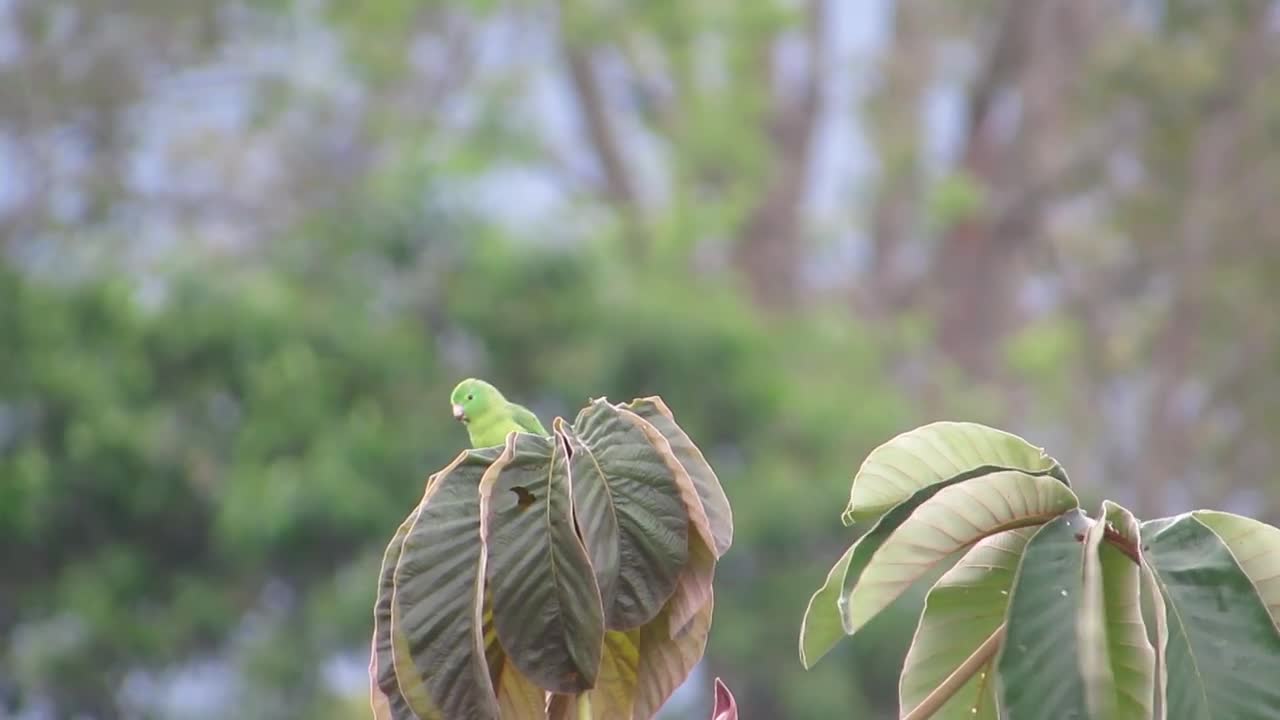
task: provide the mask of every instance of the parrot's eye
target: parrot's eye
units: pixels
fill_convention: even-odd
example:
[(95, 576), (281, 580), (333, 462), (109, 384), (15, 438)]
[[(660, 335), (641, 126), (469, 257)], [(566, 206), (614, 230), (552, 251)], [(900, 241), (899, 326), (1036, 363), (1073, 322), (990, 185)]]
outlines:
[(465, 398), (469, 401), (474, 399), (474, 398), (473, 394), (468, 394)]

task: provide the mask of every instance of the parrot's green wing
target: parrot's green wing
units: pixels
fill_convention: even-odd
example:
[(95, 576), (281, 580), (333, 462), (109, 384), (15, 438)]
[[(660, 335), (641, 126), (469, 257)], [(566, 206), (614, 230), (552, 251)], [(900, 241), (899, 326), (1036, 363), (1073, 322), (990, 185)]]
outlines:
[(511, 402), (512, 419), (525, 431), (543, 436), (550, 434), (545, 429), (535, 414), (523, 406)]

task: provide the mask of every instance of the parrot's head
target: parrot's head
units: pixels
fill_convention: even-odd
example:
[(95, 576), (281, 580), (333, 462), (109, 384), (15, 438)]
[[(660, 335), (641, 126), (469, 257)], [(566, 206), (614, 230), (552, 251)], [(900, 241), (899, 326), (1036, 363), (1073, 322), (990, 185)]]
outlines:
[(464, 424), (484, 415), (493, 408), (499, 407), (504, 402), (504, 398), (497, 388), (483, 380), (468, 378), (457, 385), (451, 395), (451, 401), (453, 416)]

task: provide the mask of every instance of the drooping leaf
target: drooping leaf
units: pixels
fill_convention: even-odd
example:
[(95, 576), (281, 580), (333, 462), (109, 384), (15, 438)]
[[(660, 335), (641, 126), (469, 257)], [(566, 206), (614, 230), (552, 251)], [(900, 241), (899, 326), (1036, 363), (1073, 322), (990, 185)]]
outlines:
[[(572, 484), (593, 483), (605, 486), (616, 517), (619, 561), (616, 583), (605, 581), (611, 588), (611, 596), (604, 598), (606, 624), (609, 629), (622, 630), (638, 627), (650, 621), (661, 610), (676, 588), (678, 577), (688, 560), (690, 517), (681, 496), (676, 474), (684, 470), (669, 450), (664, 452), (654, 445), (639, 424), (640, 418), (601, 399), (593, 402), (578, 415), (572, 429), (561, 427), (571, 452)], [(578, 507), (580, 522), (584, 527), (595, 527), (598, 523), (588, 515), (595, 507)]]
[(1167, 664), (1168, 631), (1166, 606), (1154, 572), (1144, 558), (1140, 569), (1142, 584), (1142, 597), (1150, 603), (1155, 639), (1153, 646), (1156, 671), (1155, 676), (1155, 719), (1164, 720), (1168, 717), (1167, 706), (1168, 669)]
[(1103, 542), (1110, 534), (1127, 545), (1136, 556), (1139, 540), (1139, 529), (1136, 519), (1122, 507), (1108, 501), (1103, 503), (1099, 516), (1103, 521), (1092, 524), (1085, 536), (1083, 596), (1079, 624), (1080, 661), (1085, 681), (1086, 695), (1092, 717), (1143, 720), (1152, 718), (1155, 675), (1154, 651), (1148, 639), (1141, 609), (1141, 569), (1137, 558), (1128, 555), (1111, 542)]
[(374, 627), (369, 668), (371, 691), (371, 702), (375, 715), (380, 718), (384, 715), (397, 720), (408, 716), (409, 705), (400, 691), (396, 676), (391, 630), (391, 613), (394, 572), (400, 557), (405, 539), (417, 512), (416, 507), (414, 512), (400, 525), (384, 552), (379, 578), (377, 597), (374, 610)]
[(703, 654), (709, 634), (714, 608), (714, 599), (702, 607), (683, 631), (674, 636), (669, 626), (669, 606), (664, 608), (653, 620), (639, 629), (639, 661), (637, 669), (636, 693), (632, 717), (636, 720), (648, 720), (654, 717), (665, 702), (687, 678)]
[[(1014, 576), (1024, 547), (1036, 529), (1018, 528), (987, 537), (978, 543), (931, 588), (900, 677), (899, 692), (902, 715), (913, 710), (982, 648), (1003, 626)], [(991, 654), (933, 716), (936, 720), (995, 720), (998, 716), (994, 670), (995, 655)]]
[(678, 576), (677, 587), (669, 602), (670, 607), (669, 629), (674, 634), (683, 633), (701, 608), (712, 600), (713, 584), (716, 561), (714, 551), (698, 533), (690, 533), (689, 538), (689, 559), (685, 567)]
[[(481, 624), (483, 569), (478, 488), (482, 477), (497, 456), (498, 447), (466, 451), (437, 475), (420, 504), (406, 536), (394, 577), (391, 625), (397, 680), (415, 714), (424, 720), (451, 718), (497, 718), (499, 710), (484, 650)], [(404, 652), (395, 647), (396, 634), (405, 638)]]
[[(624, 631), (606, 631), (600, 669), (595, 688), (586, 692), (592, 718), (602, 720), (613, 719), (628, 720), (631, 716), (635, 698), (639, 656), (639, 629)], [(548, 720), (579, 720), (577, 713), (578, 696), (557, 694), (552, 700)]]
[[(390, 697), (375, 681), (378, 674), (377, 665), (377, 633), (371, 639), (371, 652), (368, 670), (371, 681), (370, 688), (370, 707), (374, 720), (395, 720), (399, 716), (393, 715)], [(407, 704), (403, 707), (407, 712)], [(403, 704), (403, 698), (399, 699)]]
[[(651, 622), (638, 629), (607, 632), (597, 687), (586, 693), (593, 720), (650, 720), (673, 693), (685, 680), (703, 654), (711, 623), (714, 602), (708, 602), (694, 617), (683, 632), (673, 634), (669, 626), (670, 606), (665, 607)], [(577, 720), (577, 697), (570, 695), (557, 695), (552, 698), (548, 720)]]
[[(876, 541), (868, 539), (875, 529), (849, 547), (830, 570), (822, 586), (811, 596), (802, 620), (799, 644), (799, 655), (803, 667), (810, 669), (835, 646), (844, 635), (840, 602), (846, 576), (856, 554), (860, 554), (860, 545), (865, 542), (869, 545)], [(889, 532), (885, 532), (878, 541), (882, 542)], [(865, 567), (865, 558), (860, 558), (860, 565)]]
[(1055, 460), (1018, 436), (978, 424), (965, 422), (935, 422), (898, 435), (872, 451), (865, 460), (853, 479), (848, 506), (841, 517), (845, 525), (875, 518), (909, 497), (921, 488), (962, 475), (981, 475), (1000, 470), (1020, 470), (1029, 474), (1053, 474), (1066, 484), (1068, 478)]
[(1083, 601), (1082, 580), (1083, 546), (1077, 536), (1085, 535), (1091, 523), (1079, 510), (1063, 514), (1041, 527), (1026, 544), (1013, 586), (1007, 614), (1005, 639), (996, 665), (1001, 711), (1013, 718), (1029, 717), (1088, 718), (1076, 619)]
[(1212, 720), (1278, 718), (1280, 713), (1280, 634), (1259, 592), (1221, 537), (1191, 513), (1144, 523), (1141, 527), (1144, 558), (1149, 562), (1164, 596), (1168, 631), (1166, 700), (1168, 717)]
[(860, 575), (846, 574), (842, 616), (846, 633), (853, 634), (885, 608), (926, 572), (951, 554), (988, 536), (1012, 529), (1043, 524), (1078, 506), (1078, 500), (1069, 487), (1055, 477), (1030, 475), (1017, 471), (998, 471), (944, 487), (923, 503), (885, 539), (866, 564)]
[(810, 668), (833, 647), (846, 632), (841, 600), (846, 588), (857, 582), (868, 563), (885, 542), (920, 506), (946, 488), (973, 480), (982, 475), (963, 474), (923, 487), (881, 516), (870, 530), (850, 547), (830, 571), (823, 586), (811, 597), (802, 622), (800, 641), (800, 656), (803, 667)]
[(665, 437), (677, 459), (687, 472), (695, 487), (710, 525), (716, 557), (721, 557), (732, 544), (733, 532), (733, 521), (731, 507), (719, 480), (702, 453), (675, 421), (672, 413), (660, 397), (654, 396), (635, 400), (624, 406), (650, 423)]
[(1280, 529), (1250, 518), (1224, 512), (1201, 510), (1192, 513), (1195, 518), (1215, 532), (1231, 552), (1236, 561), (1255, 586), (1274, 621), (1280, 624)]
[[(602, 607), (611, 607), (620, 566), (620, 536), (615, 502), (608, 483), (599, 481), (599, 474), (590, 453), (575, 453), (569, 460), (569, 472), (572, 488), (574, 517), (590, 560), (602, 600)], [(570, 432), (561, 418), (557, 418), (553, 423), (553, 432), (558, 436), (568, 436)], [(574, 448), (577, 441), (571, 441), (569, 447)]]
[(566, 452), (563, 438), (512, 433), (502, 453), (486, 471), (480, 485), (481, 536), (488, 556), (485, 575), (493, 596), (494, 623), (500, 643), (517, 669), (544, 689), (561, 693), (576, 693), (593, 686), (599, 666), (604, 626), (600, 595), (589, 559), (574, 526)]
[(676, 587), (671, 598), (669, 626), (673, 633), (681, 632), (701, 607), (710, 600), (717, 557), (714, 550), (716, 541), (711, 525), (693, 481), (683, 465), (674, 454), (668, 441), (658, 429), (638, 415), (622, 408), (621, 417), (641, 430), (649, 441), (665, 458), (675, 480), (689, 520), (688, 537), (688, 560), (678, 575)]

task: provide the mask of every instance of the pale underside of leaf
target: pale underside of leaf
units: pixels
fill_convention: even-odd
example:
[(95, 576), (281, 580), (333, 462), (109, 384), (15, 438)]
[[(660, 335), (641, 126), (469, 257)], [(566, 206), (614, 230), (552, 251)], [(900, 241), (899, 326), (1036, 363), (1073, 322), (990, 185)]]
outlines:
[(849, 547), (829, 572), (823, 585), (811, 597), (802, 620), (799, 644), (799, 654), (802, 665), (807, 669), (812, 668), (836, 643), (844, 634), (839, 603), (849, 565), (858, 547), (856, 543)]
[(1012, 718), (1084, 718), (1088, 712), (1084, 680), (1080, 666), (1080, 650), (1076, 619), (1083, 601), (1082, 582), (1083, 547), (1080, 541), (1090, 525), (1088, 518), (1076, 508), (1042, 526), (1026, 544), (1013, 586), (1006, 621), (1007, 632), (996, 666), (1001, 710)]
[(865, 460), (853, 479), (849, 504), (841, 518), (846, 525), (876, 517), (923, 487), (960, 475), (977, 471), (1020, 470), (1032, 474), (1054, 471), (1064, 482), (1066, 477), (1051, 457), (1018, 436), (975, 423), (943, 421), (926, 425), (898, 435), (874, 450)]
[(1106, 525), (1103, 521), (1093, 522), (1084, 535), (1082, 599), (1076, 624), (1079, 653), (1079, 667), (1091, 718), (1113, 718), (1116, 711), (1116, 683), (1111, 663), (1105, 593), (1113, 588), (1105, 588), (1101, 554)]
[[(906, 658), (899, 686), (901, 714), (905, 716), (916, 708), (983, 646), (1002, 627), (1009, 598), (1009, 592), (1022, 551), (1035, 528), (1019, 528), (987, 537), (970, 549), (931, 589)], [(932, 716), (938, 720), (995, 720), (998, 716), (992, 654)]]
[(1168, 641), (1167, 608), (1155, 574), (1144, 559), (1141, 568), (1142, 595), (1150, 604), (1153, 621), (1154, 637), (1153, 645), (1155, 668), (1155, 719), (1164, 720), (1168, 717), (1166, 696), (1168, 685), (1167, 651)]
[[(710, 628), (714, 601), (700, 609), (682, 633), (673, 634), (668, 624), (669, 606), (664, 608), (651, 622), (638, 629), (608, 632), (597, 687), (587, 693), (590, 709), (590, 717), (594, 720), (650, 720), (687, 677), (703, 654)], [(573, 695), (556, 695), (551, 698), (548, 715), (549, 720), (578, 720), (578, 697)]]
[(1042, 524), (1077, 506), (1078, 500), (1066, 485), (1054, 477), (1029, 475), (1016, 471), (999, 471), (944, 488), (914, 511), (889, 537), (870, 560), (859, 577), (846, 577), (843, 614), (845, 632), (851, 635), (885, 608), (925, 573), (951, 554), (989, 536), (1006, 530)]
[(1190, 513), (1142, 524), (1143, 553), (1154, 572), (1167, 608), (1167, 671), (1166, 696), (1168, 717), (1245, 720), (1280, 717), (1280, 635), (1255, 586), (1239, 565), (1221, 537)]
[[(1139, 543), (1139, 526), (1133, 515), (1117, 504), (1105, 501), (1099, 516), (1104, 520), (1090, 527), (1086, 552), (1085, 596), (1086, 606), (1080, 627), (1093, 627), (1105, 642), (1105, 653), (1098, 653), (1082, 639), (1082, 660), (1094, 717), (1113, 717), (1117, 720), (1152, 718), (1155, 687), (1155, 652), (1149, 640), (1141, 609), (1141, 567), (1112, 543), (1104, 541), (1106, 533), (1112, 532), (1136, 549)], [(1105, 668), (1105, 674), (1092, 674), (1100, 667)]]
[[(596, 686), (586, 693), (589, 700), (592, 719), (607, 720), (630, 720), (635, 699), (639, 660), (639, 629), (624, 631), (609, 631), (605, 634), (603, 654)], [(552, 700), (548, 715), (550, 720), (580, 720), (577, 715), (577, 695), (555, 695)]]
[(493, 596), (494, 622), (499, 640), (517, 669), (539, 685), (553, 692), (572, 693), (590, 688), (596, 680), (604, 631), (603, 609), (593, 570), (572, 518), (571, 488), (563, 440), (522, 433), (509, 434), (503, 453), (493, 462), (480, 483), (481, 534), (487, 557), (486, 577)]

